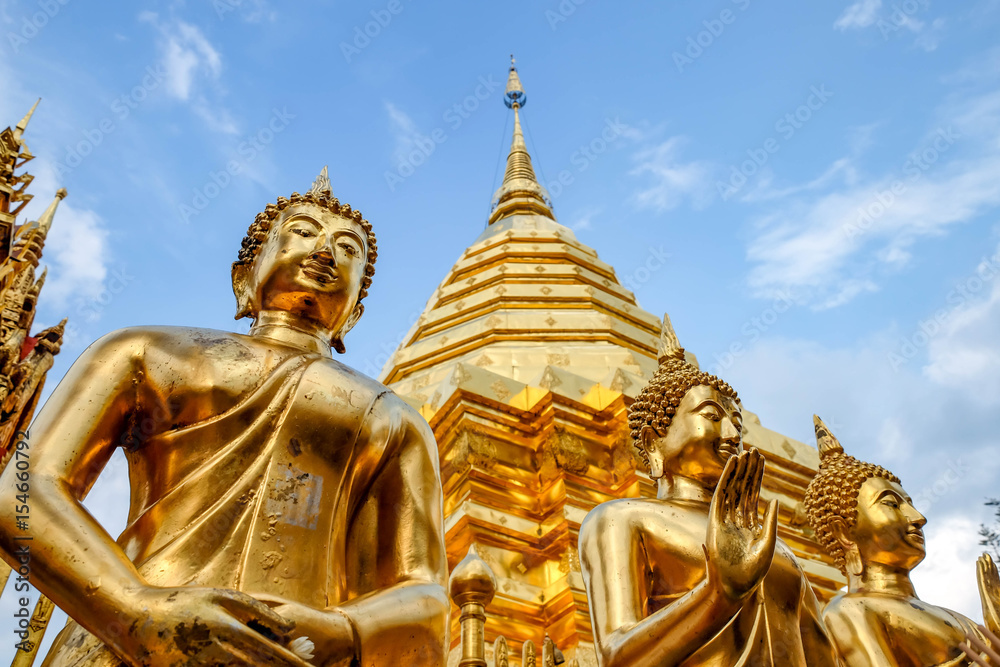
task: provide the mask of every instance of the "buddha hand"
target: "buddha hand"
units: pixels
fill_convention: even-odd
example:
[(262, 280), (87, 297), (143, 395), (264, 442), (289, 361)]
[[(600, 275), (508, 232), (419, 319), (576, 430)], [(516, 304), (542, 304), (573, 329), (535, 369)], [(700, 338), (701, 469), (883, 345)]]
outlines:
[(985, 624), (994, 632), (1000, 633), (1000, 576), (996, 565), (989, 554), (984, 553), (977, 561), (977, 577)]
[(136, 594), (131, 603), (131, 615), (142, 620), (131, 625), (118, 647), (124, 650), (128, 664), (154, 667), (187, 664), (224, 665), (262, 665), (288, 667), (307, 667), (307, 663), (285, 647), (294, 624), (278, 615), (266, 605), (242, 593), (233, 590), (196, 587), (160, 588), (149, 587)]
[(764, 458), (755, 448), (730, 458), (727, 462), (711, 502), (706, 540), (708, 581), (734, 602), (741, 600), (755, 590), (769, 569), (775, 551), (777, 531), (777, 500), (771, 500), (762, 524), (759, 520), (758, 503), (765, 464)]

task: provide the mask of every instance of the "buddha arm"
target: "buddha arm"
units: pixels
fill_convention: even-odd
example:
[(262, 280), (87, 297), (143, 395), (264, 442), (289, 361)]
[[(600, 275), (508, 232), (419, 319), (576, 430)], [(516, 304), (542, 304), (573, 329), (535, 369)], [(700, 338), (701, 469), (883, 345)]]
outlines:
[[(18, 497), (15, 458), (7, 468), (0, 483), (0, 551), (16, 572), (18, 548), (29, 546), (31, 582), (60, 607), (71, 611), (82, 626), (117, 650), (133, 619), (123, 610), (135, 590), (145, 584), (130, 560), (81, 503), (118, 445), (126, 424), (126, 415), (137, 409), (141, 354), (141, 344), (126, 330), (110, 334), (92, 345), (77, 360), (34, 420), (28, 440), (29, 485), (28, 504), (27, 530), (18, 527), (12, 510)], [(18, 537), (30, 537), (32, 541), (17, 541)]]
[(604, 667), (633, 667), (637, 665), (668, 667), (679, 665), (704, 646), (735, 616), (741, 606), (727, 598), (719, 589), (705, 578), (687, 593), (666, 607), (645, 618), (645, 556), (639, 527), (617, 510), (617, 503), (608, 503), (594, 510), (581, 527), (580, 542), (581, 563), (588, 594), (600, 665)]
[[(350, 523), (348, 539), (348, 584), (353, 599), (337, 608), (352, 620), (363, 666), (412, 665), (422, 667), (445, 665), (450, 605), (446, 592), (447, 566), (444, 547), (443, 503), (436, 443), (427, 423), (392, 394), (379, 397), (360, 436), (376, 447), (385, 442), (381, 461), (361, 505)], [(363, 459), (357, 465), (371, 464)]]
[(842, 663), (826, 625), (822, 619), (820, 607), (812, 587), (803, 572), (801, 578), (802, 592), (799, 611), (800, 625), (800, 631), (804, 654), (810, 666), (825, 667), (839, 667)]

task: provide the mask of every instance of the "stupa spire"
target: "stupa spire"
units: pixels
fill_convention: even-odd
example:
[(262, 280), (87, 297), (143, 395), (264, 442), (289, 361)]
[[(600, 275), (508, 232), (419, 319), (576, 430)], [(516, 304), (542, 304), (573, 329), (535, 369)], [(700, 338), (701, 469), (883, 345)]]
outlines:
[(47, 236), (51, 228), (58, 205), (67, 195), (67, 191), (61, 187), (56, 193), (54, 199), (37, 221), (29, 224), (18, 230), (14, 254), (19, 261), (28, 261), (37, 268)]
[(548, 194), (542, 186), (538, 183), (524, 139), (518, 110), (526, 104), (526, 95), (520, 80), (513, 55), (512, 57), (504, 100), (505, 105), (514, 111), (514, 131), (503, 182), (501, 186), (494, 195), (494, 208), (489, 220), (490, 224), (515, 214), (536, 214), (555, 219), (549, 200)]
[(28, 112), (15, 127), (14, 132), (14, 139), (19, 142), (42, 98), (39, 98), (34, 104)]

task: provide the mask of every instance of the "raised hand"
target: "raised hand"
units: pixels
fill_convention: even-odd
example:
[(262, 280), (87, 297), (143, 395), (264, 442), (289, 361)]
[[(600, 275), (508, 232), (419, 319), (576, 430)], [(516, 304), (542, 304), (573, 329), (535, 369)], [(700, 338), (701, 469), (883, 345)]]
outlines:
[(993, 633), (1000, 633), (1000, 575), (995, 564), (989, 554), (984, 553), (977, 561), (977, 577), (985, 624)]
[(706, 540), (708, 580), (733, 601), (741, 600), (754, 591), (770, 568), (775, 549), (777, 532), (777, 500), (771, 500), (762, 525), (759, 519), (758, 502), (765, 464), (764, 458), (755, 448), (730, 458), (727, 462), (711, 502)]

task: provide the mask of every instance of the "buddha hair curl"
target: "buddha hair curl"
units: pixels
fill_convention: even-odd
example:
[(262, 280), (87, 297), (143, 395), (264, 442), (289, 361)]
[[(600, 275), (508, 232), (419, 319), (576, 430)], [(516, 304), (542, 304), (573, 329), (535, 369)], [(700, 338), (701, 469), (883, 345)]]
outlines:
[(862, 461), (844, 453), (843, 448), (820, 420), (816, 418), (817, 439), (820, 451), (820, 469), (807, 487), (804, 504), (808, 519), (821, 545), (831, 555), (842, 574), (847, 575), (845, 552), (834, 531), (835, 520), (839, 518), (852, 530), (857, 524), (858, 512), (858, 500), (861, 487), (867, 479), (880, 478), (898, 484), (900, 479), (883, 467)]
[(683, 349), (677, 348), (661, 360), (658, 369), (627, 410), (631, 437), (648, 469), (649, 461), (648, 454), (642, 446), (642, 433), (647, 428), (651, 428), (658, 437), (665, 436), (680, 403), (687, 392), (695, 386), (706, 385), (714, 388), (724, 395), (738, 402), (737, 392), (727, 383), (714, 375), (700, 370), (685, 360)]

